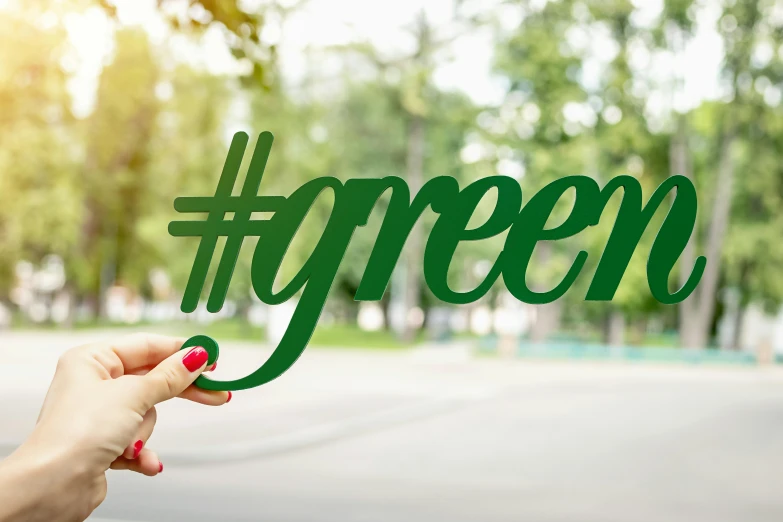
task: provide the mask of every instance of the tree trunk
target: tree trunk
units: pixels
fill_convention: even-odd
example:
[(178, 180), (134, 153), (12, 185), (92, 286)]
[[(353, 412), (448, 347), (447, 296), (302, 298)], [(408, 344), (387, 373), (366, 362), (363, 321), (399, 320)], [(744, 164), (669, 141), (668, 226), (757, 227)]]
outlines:
[(107, 296), (110, 288), (115, 282), (115, 265), (113, 262), (105, 260), (101, 266), (99, 287), (96, 302), (96, 315), (98, 320), (104, 320), (108, 318)]
[(67, 315), (63, 323), (63, 327), (67, 329), (73, 329), (75, 325), (77, 312), (80, 302), (80, 300), (77, 296), (76, 292), (71, 284), (67, 283), (65, 286), (64, 291), (68, 296), (68, 303), (69, 303)]
[(647, 318), (642, 318), (633, 322), (632, 322), (629, 334), (630, 340), (629, 344), (638, 346), (643, 345), (645, 339), (647, 334)]
[[(536, 317), (531, 329), (530, 339), (534, 343), (540, 343), (546, 341), (549, 336), (559, 328), (561, 315), (562, 305), (558, 300), (547, 304), (536, 305)], [(542, 241), (538, 243), (539, 249), (538, 261), (543, 267), (547, 263), (552, 256), (552, 244), (547, 241)]]
[(558, 301), (553, 302), (540, 305), (536, 305), (537, 310), (536, 319), (531, 329), (531, 341), (534, 343), (540, 343), (546, 341), (552, 333), (553, 333), (559, 328), (561, 312), (561, 306)]
[(606, 336), (606, 343), (610, 346), (622, 346), (625, 341), (625, 329), (626, 325), (625, 316), (621, 310), (613, 308), (610, 313), (607, 319)]
[[(406, 320), (403, 332), (403, 341), (412, 342), (416, 333), (409, 320), (411, 311), (419, 306), (420, 302), (421, 274), (420, 266), (422, 262), (422, 225), (418, 219), (412, 229), (406, 244), (406, 267), (405, 300)], [(411, 114), (408, 127), (407, 146), (407, 180), (412, 199), (417, 194), (423, 183), (423, 172), (425, 137), (425, 127), (423, 117), (416, 114)]]
[[(677, 121), (677, 129), (671, 141), (669, 153), (670, 167), (670, 175), (682, 175), (693, 181), (693, 174), (689, 154), (687, 122), (684, 115), (679, 115)], [(697, 343), (698, 321), (698, 291), (693, 294), (679, 304), (679, 335), (681, 347), (694, 347)], [(684, 286), (695, 262), (695, 246), (698, 227), (695, 227), (693, 232), (680, 257), (679, 286)]]
[(734, 139), (733, 131), (728, 130), (723, 133), (716, 186), (716, 191), (711, 215), (705, 252), (707, 262), (702, 279), (698, 299), (699, 304), (696, 328), (693, 347), (705, 347), (709, 339), (709, 332), (715, 310), (715, 305), (718, 281), (720, 270), (720, 260), (724, 239), (728, 225), (733, 189), (734, 168), (732, 154)]
[(734, 318), (735, 322), (734, 327), (732, 332), (733, 336), (731, 348), (735, 350), (742, 350), (742, 331), (745, 308), (741, 303)]

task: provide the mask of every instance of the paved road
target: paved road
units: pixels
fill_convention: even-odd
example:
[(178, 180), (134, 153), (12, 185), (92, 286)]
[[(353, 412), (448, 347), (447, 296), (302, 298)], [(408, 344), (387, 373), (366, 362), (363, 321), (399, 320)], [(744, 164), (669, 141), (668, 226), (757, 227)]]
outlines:
[[(783, 373), (777, 370), (598, 364), (541, 363), (455, 358), (433, 352), (395, 354), (310, 349), (292, 371), (268, 386), (240, 394), (224, 409), (204, 412), (184, 403), (167, 405), (152, 443), (167, 463), (165, 473), (152, 479), (119, 472), (110, 474), (109, 500), (94, 514), (103, 521), (428, 521), (538, 521), (549, 522), (710, 521), (778, 521), (783, 519)], [(238, 344), (222, 350), (221, 370), (240, 371), (262, 352)], [(1, 348), (29, 339), (0, 339)], [(199, 458), (213, 451), (219, 458)]]

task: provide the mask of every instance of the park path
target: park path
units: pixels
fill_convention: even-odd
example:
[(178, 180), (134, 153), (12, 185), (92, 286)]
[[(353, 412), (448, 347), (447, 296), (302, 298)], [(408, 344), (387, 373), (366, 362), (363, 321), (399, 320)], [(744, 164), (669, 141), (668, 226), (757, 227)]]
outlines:
[[(94, 522), (233, 521), (416, 521), (671, 522), (780, 521), (783, 514), (783, 372), (776, 368), (570, 362), (553, 363), (473, 357), (458, 347), (404, 351), (336, 350), (310, 347), (290, 372), (268, 385), (238, 393), (229, 405), (214, 409), (175, 400), (160, 407), (159, 424), (150, 443), (166, 464), (166, 472), (153, 479), (126, 473), (111, 473), (108, 500), (96, 513)], [(0, 333), (0, 438), (9, 449), (31, 429), (58, 355), (69, 346), (117, 334), (110, 332)], [(270, 351), (253, 343), (221, 343), (221, 359), (216, 377), (233, 378), (255, 369)]]

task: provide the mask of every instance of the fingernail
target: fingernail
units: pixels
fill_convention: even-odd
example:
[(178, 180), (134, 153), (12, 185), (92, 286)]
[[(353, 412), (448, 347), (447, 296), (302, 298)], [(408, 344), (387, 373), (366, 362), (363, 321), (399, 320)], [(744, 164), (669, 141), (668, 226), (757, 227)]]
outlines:
[(228, 391), (228, 397), (226, 401), (226, 403), (230, 402), (232, 398), (232, 392), (230, 391)]
[(215, 370), (217, 366), (217, 362), (215, 362), (209, 369), (209, 371), (213, 371)]
[(160, 461), (159, 463), (159, 472), (160, 474), (163, 470), (163, 465)]
[(191, 372), (193, 372), (199, 369), (207, 362), (209, 355), (207, 351), (202, 347), (198, 346), (193, 348), (183, 357), (182, 362), (187, 369)]
[(139, 441), (136, 441), (133, 447), (134, 448), (133, 457), (131, 458), (135, 459), (138, 457), (143, 447), (143, 441), (141, 440), (137, 440)]

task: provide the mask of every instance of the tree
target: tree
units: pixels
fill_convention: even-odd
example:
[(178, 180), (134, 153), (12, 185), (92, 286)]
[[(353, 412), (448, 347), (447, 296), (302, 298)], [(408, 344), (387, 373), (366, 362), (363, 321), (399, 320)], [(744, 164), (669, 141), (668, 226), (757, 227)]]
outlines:
[[(703, 250), (708, 260), (698, 294), (691, 297), (691, 303), (683, 309), (681, 317), (681, 341), (684, 346), (701, 347), (708, 342), (713, 325), (726, 241), (730, 228), (730, 217), (735, 189), (735, 178), (738, 140), (743, 136), (763, 134), (763, 128), (757, 119), (764, 111), (761, 97), (752, 88), (755, 82), (766, 75), (780, 66), (774, 63), (767, 71), (754, 65), (754, 53), (758, 44), (774, 41), (776, 28), (770, 23), (773, 3), (762, 0), (753, 0), (726, 6), (718, 25), (725, 47), (723, 74), (724, 84), (727, 91), (727, 100), (714, 108), (715, 123), (718, 133), (716, 137), (716, 162), (711, 165), (718, 172), (712, 184), (714, 188)], [(685, 255), (682, 261), (684, 269), (687, 273), (689, 260)], [(747, 276), (741, 274), (749, 268), (740, 268), (740, 281)]]
[[(631, 66), (633, 45), (650, 40), (649, 31), (631, 22), (636, 7), (629, 1), (617, 0), (612, 2), (596, 1), (587, 3), (591, 17), (582, 16), (582, 26), (596, 34), (603, 34), (614, 43), (616, 52), (602, 69), (597, 85), (590, 89), (590, 101), (601, 114), (592, 133), (592, 144), (596, 151), (590, 157), (595, 164), (595, 175), (603, 184), (616, 176), (630, 174), (638, 178), (646, 194), (650, 195), (665, 178), (664, 154), (660, 145), (665, 141), (651, 134), (645, 112), (646, 100), (643, 95), (648, 89), (646, 82)], [(624, 274), (622, 282), (612, 301), (606, 304), (605, 339), (611, 345), (623, 344), (625, 327), (629, 319), (644, 323), (650, 314), (661, 311), (661, 307), (647, 291), (646, 258), (663, 217), (659, 211), (642, 238)], [(598, 226), (587, 231), (591, 243), (588, 269), (595, 267), (614, 223), (608, 219), (617, 212), (623, 194), (616, 194), (610, 201)]]
[[(522, 181), (523, 193), (533, 193), (555, 179), (585, 172), (586, 162), (584, 127), (578, 119), (572, 119), (571, 112), (592, 111), (586, 103), (588, 96), (579, 79), (583, 59), (578, 50), (562, 52), (568, 29), (574, 24), (573, 13), (574, 1), (564, 0), (538, 6), (522, 1), (518, 5), (523, 14), (521, 24), (499, 45), (497, 53), (497, 70), (509, 79), (509, 91), (496, 125), (490, 125), (489, 133), (495, 135), (494, 140), (513, 149), (517, 158), (525, 163), (525, 175)], [(554, 245), (550, 242), (541, 242), (537, 247), (537, 255), (529, 273), (534, 287), (542, 288), (559, 275), (574, 253), (575, 243)], [(555, 302), (537, 306), (537, 314), (530, 338), (535, 342), (543, 341), (559, 327), (563, 302)], [(554, 208), (550, 222), (560, 222), (570, 210), (569, 202), (564, 199)]]
[[(371, 44), (365, 43), (349, 46), (340, 50), (359, 54), (377, 70), (377, 80), (383, 84), (378, 93), (388, 99), (381, 101), (381, 105), (392, 108), (396, 111), (394, 125), (402, 124), (404, 145), (404, 155), (393, 154), (397, 160), (404, 159), (395, 175), (403, 171), (411, 194), (415, 195), (431, 175), (427, 168), (428, 158), (436, 156), (436, 152), (428, 149), (429, 126), (433, 124), (435, 100), (441, 95), (431, 79), (437, 64), (437, 54), (447, 47), (457, 36), (471, 29), (477, 20), (460, 15), (459, 9), (455, 9), (455, 15), (445, 28), (432, 28), (423, 10), (419, 12), (412, 29), (415, 44), (413, 52), (389, 59), (383, 57)], [(408, 237), (403, 254), (403, 264), (398, 266), (392, 282), (392, 295), (398, 287), (402, 297), (405, 319), (400, 333), (403, 340), (411, 342), (416, 330), (407, 318), (410, 312), (421, 305), (423, 287), (421, 266), (424, 249), (425, 225), (417, 221)], [(396, 138), (400, 136), (398, 127), (392, 127), (391, 135)], [(446, 33), (445, 37), (438, 33)]]
[(167, 222), (183, 218), (173, 210), (173, 200), (179, 196), (201, 196), (213, 194), (226, 156), (226, 116), (231, 98), (237, 91), (231, 88), (230, 79), (180, 65), (162, 79), (162, 83), (169, 92), (159, 103), (159, 111), (149, 145), (149, 158), (146, 180), (156, 180), (149, 186), (147, 210), (138, 223), (139, 240), (150, 247), (148, 260), (141, 267), (145, 272), (152, 266), (165, 267), (176, 289), (185, 289), (199, 241), (171, 237), (167, 231)]
[[(211, 27), (217, 26), (223, 29), (226, 36), (226, 42), (235, 57), (247, 61), (251, 66), (251, 72), (248, 76), (250, 85), (268, 87), (274, 83), (274, 60), (276, 53), (275, 46), (263, 42), (261, 35), (267, 19), (275, 15), (284, 16), (298, 8), (305, 0), (300, 0), (286, 6), (276, 1), (262, 2), (245, 2), (234, 0), (156, 0), (159, 9), (175, 30), (184, 34), (201, 34)], [(115, 0), (97, 0), (108, 14), (115, 16), (117, 10)]]
[(70, 101), (66, 89), (66, 76), (58, 63), (65, 51), (65, 34), (56, 18), (48, 29), (42, 28), (41, 11), (36, 5), (20, 5), (3, 12), (0, 22), (0, 141), (3, 145), (0, 151), (0, 299), (6, 299), (14, 281), (14, 267), (18, 260), (39, 261), (44, 255), (55, 253), (65, 258), (75, 243), (77, 226), (83, 212), (79, 204), (80, 189), (76, 181), (78, 156), (74, 152), (79, 148), (74, 138), (75, 122), (70, 112)]
[[(727, 191), (730, 196), (730, 209), (722, 209), (726, 216), (726, 232), (720, 257), (721, 265), (719, 280), (727, 290), (738, 294), (740, 308), (755, 300), (769, 310), (776, 310), (783, 301), (779, 275), (783, 262), (783, 253), (774, 239), (781, 233), (779, 211), (783, 204), (778, 163), (781, 135), (780, 85), (783, 81), (783, 59), (773, 51), (783, 42), (783, 28), (774, 20), (774, 2), (758, 1), (727, 7), (718, 23), (726, 46), (724, 74), (731, 102), (711, 105), (705, 113), (704, 125), (712, 118), (712, 128), (721, 131), (717, 143), (734, 147), (716, 155), (719, 159), (718, 174), (729, 180)], [(725, 346), (738, 347), (741, 330), (741, 309), (734, 312), (733, 336), (724, 338)], [(717, 191), (714, 204), (724, 206), (727, 195)]]
[(155, 93), (159, 73), (146, 34), (139, 29), (127, 29), (116, 32), (116, 52), (112, 63), (105, 68), (100, 79), (95, 110), (86, 123), (86, 141), (85, 164), (81, 181), (84, 193), (85, 216), (77, 252), (72, 256), (77, 289), (87, 294), (100, 316), (105, 290), (117, 280), (136, 286), (144, 278), (153, 246), (140, 241), (137, 228), (139, 220), (147, 210), (151, 189), (154, 185), (149, 176), (150, 147), (158, 112), (158, 102)]

